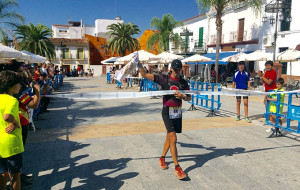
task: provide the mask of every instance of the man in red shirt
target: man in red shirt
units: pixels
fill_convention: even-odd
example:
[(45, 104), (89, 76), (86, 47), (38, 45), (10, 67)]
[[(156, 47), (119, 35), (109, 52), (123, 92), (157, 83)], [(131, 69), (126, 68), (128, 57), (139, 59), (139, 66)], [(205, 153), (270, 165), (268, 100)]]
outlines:
[[(265, 73), (262, 73), (261, 71), (258, 73), (261, 78), (261, 81), (264, 83), (265, 91), (266, 92), (276, 89), (276, 82), (275, 82), (277, 78), (277, 74), (275, 70), (273, 68), (273, 62), (271, 61), (267, 61), (265, 64)], [(266, 95), (264, 100), (265, 106), (267, 102), (267, 97)]]

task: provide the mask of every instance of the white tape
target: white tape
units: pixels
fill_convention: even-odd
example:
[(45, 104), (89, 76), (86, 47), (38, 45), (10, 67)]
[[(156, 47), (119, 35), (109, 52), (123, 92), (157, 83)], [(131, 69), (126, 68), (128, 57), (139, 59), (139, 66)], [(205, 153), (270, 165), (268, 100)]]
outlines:
[[(167, 90), (169, 91), (160, 91), (138, 92), (93, 92), (77, 93), (65, 94), (47, 95), (43, 96), (45, 97), (58, 98), (79, 99), (103, 100), (110, 99), (120, 99), (137, 98), (141, 98), (155, 96), (169, 95), (173, 95), (175, 91), (171, 90)], [(235, 89), (232, 91), (190, 91), (192, 90), (179, 91), (179, 92), (184, 94), (205, 95), (211, 95), (240, 96), (259, 96), (273, 94), (281, 94), (300, 93), (300, 90), (289, 91), (269, 92), (252, 91), (246, 90), (241, 90)]]

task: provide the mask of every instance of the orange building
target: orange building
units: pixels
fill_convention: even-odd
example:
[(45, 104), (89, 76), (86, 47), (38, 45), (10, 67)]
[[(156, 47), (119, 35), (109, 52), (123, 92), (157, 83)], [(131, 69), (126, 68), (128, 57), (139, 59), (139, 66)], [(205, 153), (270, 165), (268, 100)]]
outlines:
[(142, 35), (139, 40), (141, 46), (141, 50), (144, 50), (154, 54), (157, 55), (159, 54), (159, 50), (158, 43), (154, 46), (154, 48), (148, 51), (147, 48), (147, 42), (150, 37), (151, 36), (155, 33), (159, 33), (159, 31), (157, 30), (152, 30), (146, 29), (144, 33)]

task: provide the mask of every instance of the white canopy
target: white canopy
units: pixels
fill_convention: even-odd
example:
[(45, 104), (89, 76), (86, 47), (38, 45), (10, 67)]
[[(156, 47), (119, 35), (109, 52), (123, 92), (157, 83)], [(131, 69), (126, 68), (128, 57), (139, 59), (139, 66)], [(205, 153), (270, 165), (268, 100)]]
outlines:
[(253, 53), (248, 54), (244, 56), (243, 55), (243, 59), (239, 59), (239, 61), (262, 61), (273, 60), (273, 57), (271, 53), (266, 53), (261, 50), (256, 50), (258, 51), (254, 51)]
[(33, 63), (42, 63), (47, 61), (47, 58), (43, 57), (39, 55), (34, 54), (25, 50), (21, 51), (26, 54), (31, 56), (31, 60), (28, 62)]
[(229, 62), (235, 62), (244, 61), (246, 56), (247, 56), (247, 54), (240, 52), (240, 53), (227, 57), (224, 58), (220, 61)]
[(184, 57), (179, 55), (174, 54), (166, 52), (164, 52), (156, 56), (161, 60), (158, 62), (165, 63), (169, 63), (173, 61), (175, 59), (184, 59)]
[(201, 56), (200, 54), (196, 54), (192, 56), (184, 59), (182, 61), (183, 63), (192, 62), (205, 62), (212, 61), (212, 59), (204, 56)]
[(284, 62), (299, 61), (298, 59), (300, 56), (300, 51), (293, 49), (289, 49), (285, 51), (280, 54), (279, 53), (278, 59), (279, 61)]
[(0, 45), (0, 58), (20, 58), (22, 57), (22, 53), (19, 51), (9, 47), (2, 45)]
[[(139, 50), (138, 52), (139, 56), (139, 60), (142, 62), (146, 62), (158, 60), (160, 59), (155, 55), (144, 50)], [(132, 60), (132, 59), (134, 55), (133, 53), (132, 53), (128, 55), (120, 58), (116, 60), (117, 64), (124, 64)]]
[(111, 57), (105, 60), (101, 61), (102, 64), (109, 65), (113, 64), (118, 58), (121, 58), (119, 57)]

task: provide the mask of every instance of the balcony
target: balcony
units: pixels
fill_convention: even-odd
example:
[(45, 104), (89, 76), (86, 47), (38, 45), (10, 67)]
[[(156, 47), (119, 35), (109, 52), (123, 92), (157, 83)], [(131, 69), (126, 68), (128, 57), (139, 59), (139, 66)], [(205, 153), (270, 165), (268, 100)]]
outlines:
[[(220, 45), (223, 46), (234, 46), (239, 45), (254, 44), (258, 44), (259, 40), (258, 39), (254, 39), (254, 35), (253, 37), (252, 34), (245, 31), (242, 33), (237, 32), (239, 31), (233, 31), (231, 32), (226, 34), (226, 33), (222, 35), (222, 40)], [(216, 35), (211, 35), (209, 41), (210, 42), (208, 46), (209, 47), (215, 47), (216, 45)]]
[(207, 50), (207, 46), (205, 42), (203, 42), (203, 40), (199, 43), (198, 39), (197, 41), (196, 39), (194, 42), (194, 51), (198, 53), (205, 53)]
[(85, 55), (76, 54), (76, 60), (80, 61), (81, 60), (85, 60), (87, 59), (83, 56)]

